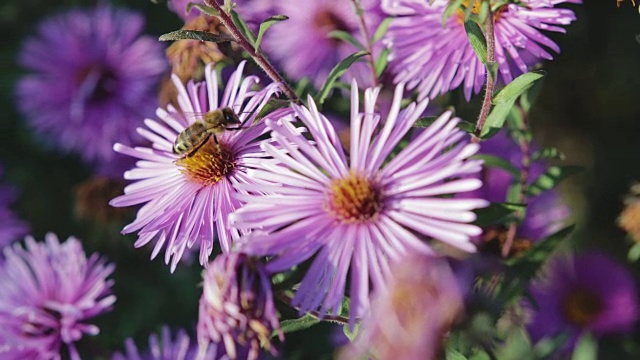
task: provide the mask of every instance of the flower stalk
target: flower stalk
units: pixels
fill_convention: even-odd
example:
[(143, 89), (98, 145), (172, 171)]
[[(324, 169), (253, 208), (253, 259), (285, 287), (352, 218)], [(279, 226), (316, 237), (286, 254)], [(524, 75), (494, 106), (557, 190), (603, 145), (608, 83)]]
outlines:
[(495, 58), (495, 45), (494, 22), (494, 17), (492, 12), (489, 8), (484, 27), (484, 33), (487, 45), (486, 83), (485, 93), (483, 103), (476, 125), (473, 142), (479, 142), (485, 122), (490, 112), (492, 99), (495, 86), (495, 76), (494, 67), (496, 59)]
[(371, 39), (364, 16), (364, 11), (361, 5), (361, 0), (352, 0), (353, 5), (357, 16), (361, 33), (364, 39), (364, 45), (369, 55), (365, 57), (367, 58), (367, 62), (372, 78), (372, 87), (376, 87), (378, 85), (378, 81), (376, 72), (376, 68), (374, 63), (373, 46)]

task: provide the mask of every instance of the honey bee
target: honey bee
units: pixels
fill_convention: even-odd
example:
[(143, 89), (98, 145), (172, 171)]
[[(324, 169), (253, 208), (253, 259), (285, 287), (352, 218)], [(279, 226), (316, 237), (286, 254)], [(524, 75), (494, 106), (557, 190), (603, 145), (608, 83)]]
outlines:
[[(220, 135), (226, 130), (236, 130), (240, 128), (241, 123), (238, 117), (232, 109), (228, 108), (217, 109), (206, 113), (202, 115), (202, 121), (199, 120), (190, 125), (181, 132), (176, 139), (173, 146), (173, 153), (177, 155), (184, 155), (189, 156), (199, 149), (213, 135), (217, 144), (216, 135)], [(236, 127), (229, 127), (234, 125), (239, 125)]]

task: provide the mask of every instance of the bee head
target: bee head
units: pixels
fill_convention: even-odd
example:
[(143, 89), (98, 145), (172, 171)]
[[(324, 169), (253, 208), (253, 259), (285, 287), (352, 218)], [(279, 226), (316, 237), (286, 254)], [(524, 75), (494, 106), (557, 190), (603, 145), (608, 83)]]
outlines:
[(225, 108), (221, 109), (222, 112), (224, 117), (225, 123), (230, 124), (240, 124), (240, 121), (238, 117), (234, 111), (230, 108)]

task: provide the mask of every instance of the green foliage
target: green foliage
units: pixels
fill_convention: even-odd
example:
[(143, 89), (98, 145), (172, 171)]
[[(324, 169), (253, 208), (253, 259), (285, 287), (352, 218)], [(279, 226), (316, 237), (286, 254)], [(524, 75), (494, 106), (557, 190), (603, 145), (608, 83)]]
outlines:
[(525, 206), (524, 204), (507, 203), (491, 203), (488, 207), (477, 209), (474, 211), (478, 217), (474, 223), (479, 226), (483, 227), (501, 224), (504, 224), (514, 219), (514, 215), (516, 212), (524, 210)]
[(255, 42), (254, 47), (254, 51), (258, 51), (263, 37), (267, 30), (272, 26), (282, 21), (289, 19), (289, 17), (282, 15), (275, 15), (270, 17), (265, 20), (260, 24), (258, 36)]
[(597, 360), (598, 349), (598, 345), (596, 340), (594, 336), (590, 333), (586, 331), (579, 339), (576, 345), (572, 354), (571, 360)]
[(393, 19), (394, 18), (388, 17), (383, 20), (378, 27), (374, 33), (373, 38), (372, 37), (373, 42), (377, 42), (377, 41), (381, 40), (386, 33), (390, 24)]
[(208, 32), (204, 31), (190, 30), (179, 30), (171, 32), (161, 35), (159, 38), (160, 41), (190, 40), (196, 40), (206, 42), (213, 42), (217, 43), (222, 42), (229, 42), (234, 40), (232, 36), (225, 34), (215, 34)]
[(475, 21), (471, 20), (464, 21), (464, 27), (471, 45), (482, 64), (487, 64), (487, 44), (486, 39), (479, 25)]
[(451, 0), (445, 9), (443, 13), (442, 22), (442, 26), (445, 27), (447, 19), (453, 15), (456, 10), (460, 8), (463, 4), (465, 0)]
[(235, 26), (236, 26), (242, 35), (248, 40), (250, 44), (255, 46), (256, 40), (255, 36), (244, 20), (240, 17), (238, 13), (233, 10), (229, 13)]
[(369, 54), (368, 52), (360, 51), (350, 55), (339, 63), (332, 69), (327, 78), (324, 84), (318, 94), (315, 101), (319, 104), (323, 104), (330, 93), (339, 77), (345, 73), (352, 64), (360, 58), (364, 56)]
[(494, 156), (492, 155), (478, 154), (473, 156), (473, 158), (483, 160), (485, 166), (503, 169), (511, 174), (515, 178), (520, 177), (520, 170), (508, 161), (500, 157)]
[(553, 166), (548, 168), (545, 172), (532, 182), (527, 191), (527, 195), (534, 196), (538, 195), (544, 191), (551, 189), (558, 185), (564, 179), (574, 174), (584, 171), (584, 167), (569, 165), (567, 166)]
[(629, 250), (627, 257), (628, 261), (631, 262), (637, 262), (640, 257), (640, 243), (635, 243)]
[(362, 51), (366, 51), (366, 47), (358, 40), (352, 35), (349, 33), (345, 31), (341, 30), (334, 30), (330, 32), (329, 32), (327, 36), (332, 39), (337, 39), (351, 44), (356, 48)]
[(360, 323), (356, 323), (353, 330), (350, 329), (348, 324), (343, 325), (343, 330), (345, 335), (349, 340), (353, 342), (359, 333), (360, 329)]
[(555, 147), (547, 147), (533, 153), (531, 156), (531, 161), (546, 160), (565, 160), (567, 156)]
[[(287, 333), (299, 331), (309, 328), (321, 322), (321, 320), (311, 315), (307, 314), (297, 319), (290, 319), (281, 321), (281, 326), (284, 333)], [(277, 332), (271, 335), (273, 336), (277, 336)]]
[(189, 2), (187, 5), (185, 13), (189, 13), (193, 7), (194, 7), (200, 11), (201, 13), (206, 14), (210, 16), (217, 17), (220, 15), (218, 10), (214, 8), (198, 3)]

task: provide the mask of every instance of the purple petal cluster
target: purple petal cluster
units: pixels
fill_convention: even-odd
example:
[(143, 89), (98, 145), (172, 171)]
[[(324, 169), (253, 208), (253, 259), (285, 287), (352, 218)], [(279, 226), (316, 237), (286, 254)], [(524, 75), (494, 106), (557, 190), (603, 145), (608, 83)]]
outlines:
[[(127, 339), (125, 344), (126, 350), (126, 354), (117, 353), (112, 356), (112, 360), (196, 360), (198, 355), (198, 346), (197, 342), (191, 340), (185, 331), (181, 329), (176, 332), (175, 337), (171, 335), (171, 330), (166, 326), (162, 326), (160, 339), (156, 334), (149, 335), (149, 346), (147, 350), (141, 354), (131, 337)], [(221, 347), (215, 346), (209, 346), (204, 353), (202, 359), (209, 360), (226, 360), (225, 353)]]
[[(398, 85), (389, 113), (384, 116), (374, 111), (380, 88), (365, 90), (364, 105), (360, 110), (357, 84), (354, 80), (351, 89), (351, 130), (350, 149), (347, 155), (334, 128), (326, 117), (318, 111), (313, 99), (308, 99), (309, 108), (292, 104), (294, 115), (266, 121), (273, 141), (261, 143), (264, 151), (277, 160), (279, 164), (265, 163), (250, 172), (251, 177), (261, 182), (241, 185), (248, 193), (265, 195), (244, 195), (247, 204), (230, 216), (233, 227), (245, 231), (254, 230), (242, 243), (242, 250), (253, 254), (273, 256), (266, 268), (272, 272), (282, 271), (313, 258), (292, 302), (303, 311), (339, 314), (350, 272), (350, 313), (352, 322), (368, 309), (370, 284), (379, 289), (386, 287), (391, 261), (400, 261), (410, 253), (435, 253), (423, 238), (432, 238), (464, 251), (473, 252), (475, 247), (469, 238), (481, 234), (481, 228), (467, 223), (475, 220), (474, 209), (488, 205), (486, 200), (446, 198), (441, 195), (477, 190), (482, 181), (467, 177), (481, 171), (481, 161), (467, 159), (478, 151), (479, 145), (470, 143), (470, 137), (455, 126), (460, 121), (446, 112), (394, 157), (392, 153), (425, 110), (428, 100), (412, 104), (401, 110), (403, 87)], [(309, 142), (295, 125), (298, 119), (303, 122), (313, 141)]]
[(19, 60), (20, 64), (30, 72), (17, 83), (18, 106), (30, 122), (34, 130), (62, 149), (78, 153), (89, 164), (111, 168), (116, 155), (111, 148), (115, 141), (130, 145), (136, 143), (137, 137), (135, 129), (145, 116), (152, 114), (156, 103), (155, 88), (166, 65), (161, 44), (152, 37), (141, 35), (145, 21), (141, 14), (100, 4), (97, 8), (88, 10), (72, 10), (46, 19), (38, 27), (38, 34), (25, 42)]
[(362, 321), (361, 331), (355, 341), (342, 350), (338, 358), (343, 360), (367, 358), (404, 360), (421, 359), (436, 359), (441, 346), (442, 338), (463, 308), (463, 296), (458, 286), (456, 278), (445, 260), (436, 256), (412, 256), (393, 266), (394, 270), (387, 289), (373, 295), (371, 314)]
[[(470, 99), (472, 93), (477, 94), (481, 89), (486, 77), (485, 67), (479, 60), (470, 44), (464, 28), (464, 13), (459, 10), (452, 16), (447, 19), (443, 28), (442, 20), (445, 8), (449, 5), (449, 0), (382, 0), (382, 9), (388, 14), (396, 17), (389, 27), (385, 41), (390, 48), (390, 67), (396, 83), (407, 82), (407, 89), (417, 89), (420, 98), (427, 97), (432, 98), (463, 85), (466, 100)], [(576, 19), (573, 10), (555, 7), (566, 2), (580, 4), (582, 0), (522, 0), (520, 5), (512, 3), (503, 5), (494, 14), (495, 54), (500, 80), (505, 83), (509, 83), (517, 76), (528, 71), (531, 66), (540, 61), (552, 59), (552, 52), (560, 53), (560, 47), (542, 32), (545, 31), (565, 33), (564, 25), (568, 25)], [(479, 5), (479, 1), (475, 0), (473, 4), (475, 13)]]
[[(152, 259), (166, 246), (165, 261), (173, 272), (185, 250), (198, 246), (200, 250), (199, 259), (201, 265), (206, 265), (214, 246), (214, 239), (218, 239), (223, 252), (230, 252), (233, 242), (241, 234), (228, 226), (228, 214), (240, 207), (241, 201), (238, 197), (239, 185), (255, 182), (247, 173), (249, 169), (266, 160), (257, 140), (266, 130), (264, 123), (253, 121), (273, 95), (279, 92), (278, 84), (273, 83), (261, 90), (253, 90), (259, 80), (255, 75), (242, 79), (244, 61), (230, 77), (223, 93), (219, 94), (219, 81), (212, 64), (205, 68), (205, 82), (198, 83), (190, 82), (185, 86), (174, 74), (173, 81), (177, 90), (180, 110), (170, 105), (165, 109), (159, 108), (156, 113), (159, 120), (145, 119), (145, 128), (139, 128), (137, 132), (152, 143), (151, 147), (131, 147), (118, 143), (113, 148), (118, 152), (139, 159), (135, 168), (124, 173), (125, 179), (135, 181), (124, 189), (125, 194), (113, 199), (109, 204), (119, 207), (143, 204), (134, 221), (123, 229), (123, 233), (138, 232), (137, 248), (155, 240)], [(184, 156), (173, 154), (173, 145), (179, 134), (196, 121), (201, 121), (202, 114), (224, 108), (231, 108), (246, 125), (241, 130), (227, 131), (215, 138), (211, 137), (195, 154)]]
[(638, 297), (634, 278), (625, 268), (601, 253), (587, 253), (570, 258), (559, 257), (552, 260), (544, 277), (530, 286), (530, 290), (532, 302), (525, 302), (531, 313), (530, 320), (527, 327), (531, 336), (534, 341), (557, 335), (565, 331), (569, 336), (567, 348), (572, 348), (580, 335), (588, 331), (598, 336), (609, 333), (623, 332), (632, 329), (638, 317)]
[[(25, 222), (19, 219), (9, 207), (16, 199), (17, 192), (12, 186), (2, 185), (0, 187), (0, 249), (21, 238), (28, 233), (29, 227)], [(4, 168), (0, 167), (0, 177), (2, 176)]]
[(205, 351), (211, 342), (224, 344), (228, 357), (236, 360), (238, 352), (238, 345), (248, 348), (247, 360), (254, 360), (258, 358), (261, 345), (274, 352), (270, 340), (274, 331), (278, 332), (280, 340), (285, 340), (281, 329), (273, 300), (270, 275), (258, 260), (241, 253), (219, 254), (204, 272), (203, 294), (200, 300), (198, 326), (198, 340), (201, 352)]
[(116, 299), (111, 293), (113, 280), (107, 279), (114, 269), (114, 265), (106, 263), (105, 259), (94, 254), (87, 258), (78, 239), (71, 237), (61, 244), (55, 234), (49, 233), (45, 237), (45, 242), (37, 242), (31, 237), (25, 238), (25, 248), (20, 243), (4, 249), (5, 262), (0, 266), (0, 326), (0, 346), (5, 353), (35, 352), (39, 354), (37, 358), (57, 358), (65, 345), (72, 359), (79, 359), (74, 343), (86, 335), (96, 335), (100, 332), (98, 327), (87, 322), (92, 318), (110, 310)]

